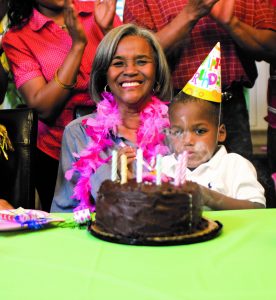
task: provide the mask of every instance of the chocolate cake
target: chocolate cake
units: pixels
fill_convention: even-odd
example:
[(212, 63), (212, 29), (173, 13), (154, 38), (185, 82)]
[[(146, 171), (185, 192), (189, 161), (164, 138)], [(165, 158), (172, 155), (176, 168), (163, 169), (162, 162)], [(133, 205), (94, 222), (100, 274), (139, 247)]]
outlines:
[(181, 234), (192, 234), (208, 225), (202, 218), (202, 209), (199, 197), (186, 193), (182, 187), (176, 187), (170, 183), (163, 183), (159, 187), (153, 183), (143, 183), (137, 184), (135, 180), (131, 180), (124, 184), (107, 180), (100, 187), (96, 203), (96, 227), (102, 231), (117, 237), (125, 237), (135, 239), (153, 237), (168, 237)]

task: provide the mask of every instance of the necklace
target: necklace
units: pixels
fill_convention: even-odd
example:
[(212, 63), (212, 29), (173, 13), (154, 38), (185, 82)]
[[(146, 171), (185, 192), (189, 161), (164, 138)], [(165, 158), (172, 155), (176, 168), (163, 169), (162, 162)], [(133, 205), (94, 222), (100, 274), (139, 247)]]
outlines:
[[(91, 193), (92, 187), (90, 183), (90, 177), (101, 165), (110, 161), (111, 156), (106, 159), (101, 158), (100, 153), (110, 147), (114, 146), (115, 143), (112, 138), (112, 135), (116, 136), (118, 127), (122, 123), (117, 103), (112, 94), (104, 91), (102, 101), (98, 103), (96, 117), (94, 118), (88, 118), (82, 121), (86, 134), (91, 138), (91, 142), (87, 146), (80, 154), (73, 154), (78, 159), (72, 164), (72, 168), (65, 173), (66, 180), (70, 180), (75, 172), (79, 174), (79, 177), (73, 193), (72, 197), (80, 201), (79, 205), (74, 210), (80, 210), (88, 208), (92, 211), (96, 211), (94, 203), (90, 203)], [(169, 127), (168, 113), (168, 109), (167, 105), (156, 97), (152, 96), (152, 101), (148, 103), (140, 113), (140, 118), (141, 124), (137, 132), (137, 147), (142, 149), (144, 158), (152, 165), (155, 161), (156, 155), (159, 154), (165, 155), (168, 151), (168, 147), (164, 145), (165, 135), (162, 130)]]

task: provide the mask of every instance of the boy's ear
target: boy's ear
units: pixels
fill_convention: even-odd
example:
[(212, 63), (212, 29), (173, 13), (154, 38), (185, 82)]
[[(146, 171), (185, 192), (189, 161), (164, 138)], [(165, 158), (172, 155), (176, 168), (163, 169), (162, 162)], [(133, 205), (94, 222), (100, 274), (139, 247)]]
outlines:
[(222, 124), (219, 126), (218, 135), (218, 142), (222, 142), (221, 143), (225, 141), (227, 133), (226, 135), (226, 129), (224, 124)]

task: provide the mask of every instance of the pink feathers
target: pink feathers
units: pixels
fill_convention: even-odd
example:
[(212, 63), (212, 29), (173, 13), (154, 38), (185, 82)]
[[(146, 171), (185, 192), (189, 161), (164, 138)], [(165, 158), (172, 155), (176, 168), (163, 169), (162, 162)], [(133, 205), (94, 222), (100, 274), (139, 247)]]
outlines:
[[(121, 121), (117, 103), (110, 92), (103, 94), (103, 100), (98, 104), (96, 117), (85, 119), (83, 123), (87, 135), (91, 137), (91, 143), (78, 155), (74, 157), (79, 157), (77, 161), (72, 164), (72, 169), (68, 170), (65, 176), (67, 180), (71, 179), (74, 173), (78, 173), (79, 177), (73, 193), (72, 197), (80, 201), (79, 206), (74, 210), (89, 208), (91, 212), (95, 210), (95, 206), (90, 203), (92, 187), (90, 183), (90, 176), (103, 164), (109, 161), (110, 157), (105, 160), (100, 157), (100, 152), (105, 150), (109, 147), (113, 147), (114, 143), (110, 137), (110, 133), (117, 134), (117, 128)], [(162, 102), (156, 97), (152, 97), (152, 101), (148, 103), (140, 114), (141, 120), (141, 125), (137, 133), (137, 147), (142, 149), (146, 160), (150, 162), (155, 158), (158, 153), (163, 155), (167, 153), (168, 149), (164, 144), (165, 134), (164, 136), (163, 129), (169, 126), (168, 113), (167, 105)]]

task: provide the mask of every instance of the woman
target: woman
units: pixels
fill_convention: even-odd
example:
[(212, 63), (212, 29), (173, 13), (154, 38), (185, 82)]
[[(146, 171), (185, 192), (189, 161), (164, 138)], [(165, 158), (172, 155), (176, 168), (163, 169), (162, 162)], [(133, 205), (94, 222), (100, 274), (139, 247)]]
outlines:
[(146, 160), (150, 163), (155, 156), (157, 152), (165, 153), (166, 149), (163, 145), (164, 135), (160, 133), (162, 129), (168, 126), (167, 105), (161, 102), (157, 97), (164, 99), (170, 99), (172, 95), (170, 72), (163, 52), (159, 44), (151, 33), (132, 24), (127, 24), (114, 29), (108, 33), (99, 45), (93, 64), (90, 85), (92, 98), (98, 102), (96, 114), (84, 117), (71, 122), (66, 128), (63, 137), (61, 157), (55, 193), (51, 211), (70, 212), (75, 208), (80, 209), (87, 207), (94, 209), (94, 201), (99, 187), (105, 179), (110, 178), (111, 170), (110, 158), (113, 149), (119, 149), (119, 156), (126, 153), (129, 169), (134, 160), (137, 147), (142, 148)]
[(93, 106), (88, 91), (88, 84), (91, 65), (98, 45), (106, 32), (116, 25), (121, 24), (120, 20), (115, 14), (116, 0), (90, 1), (86, 2), (67, 0), (26, 0), (23, 5), (16, 0), (8, 0), (8, 15), (10, 22), (10, 29), (3, 38), (3, 48), (9, 60), (11, 69), (14, 75), (16, 85), (29, 106), (37, 111), (39, 118), (36, 171), (36, 185), (43, 209), (49, 211), (54, 191), (63, 130), (66, 125), (74, 118), (74, 111), (77, 105)]

